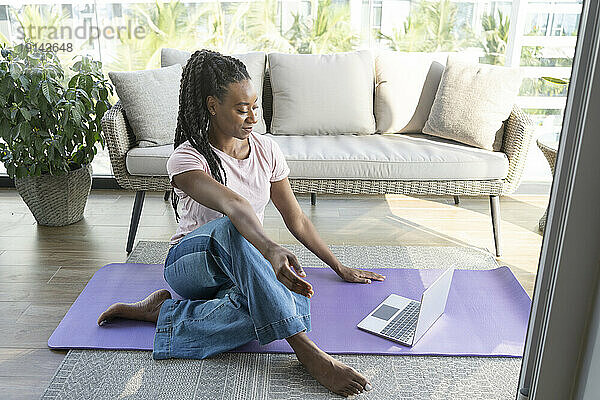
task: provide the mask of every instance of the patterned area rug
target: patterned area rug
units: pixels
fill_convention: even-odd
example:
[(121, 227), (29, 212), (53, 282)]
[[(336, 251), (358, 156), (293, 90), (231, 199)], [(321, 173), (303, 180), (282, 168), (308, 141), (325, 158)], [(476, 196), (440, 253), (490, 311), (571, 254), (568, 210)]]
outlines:
[[(150, 351), (76, 350), (70, 350), (41, 399), (169, 399), (236, 400), (333, 399), (342, 397), (330, 392), (309, 375), (293, 354), (225, 353), (203, 360), (153, 360)], [(457, 400), (485, 399), (490, 400), (515, 398), (521, 362), (520, 358), (363, 355), (332, 355), (337, 359), (355, 368), (369, 379), (375, 388), (358, 396), (366, 399)], [(331, 245), (331, 249), (341, 262), (349, 266), (365, 268), (371, 267), (491, 269), (499, 267), (493, 256), (485, 250), (463, 247), (379, 246), (359, 246)], [(163, 263), (169, 244), (161, 242), (140, 242), (129, 256), (128, 262)], [(301, 245), (284, 245), (296, 254), (301, 265), (328, 267)]]

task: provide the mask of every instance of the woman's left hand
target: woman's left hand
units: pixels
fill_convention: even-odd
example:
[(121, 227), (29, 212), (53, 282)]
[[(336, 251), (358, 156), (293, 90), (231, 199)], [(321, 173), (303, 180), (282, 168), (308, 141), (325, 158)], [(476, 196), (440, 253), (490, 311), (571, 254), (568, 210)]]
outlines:
[(348, 282), (359, 283), (369, 283), (373, 280), (383, 281), (386, 277), (371, 271), (348, 267), (342, 266), (336, 273), (344, 280)]

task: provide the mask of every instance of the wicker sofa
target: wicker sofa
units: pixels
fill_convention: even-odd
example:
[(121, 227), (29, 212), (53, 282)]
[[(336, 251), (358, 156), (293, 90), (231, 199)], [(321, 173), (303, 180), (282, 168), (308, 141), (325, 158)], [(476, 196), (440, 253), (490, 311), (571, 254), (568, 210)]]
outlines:
[[(500, 151), (485, 154), (485, 150), (475, 149), (457, 142), (442, 140), (421, 134), (412, 135), (400, 134), (375, 135), (371, 138), (361, 139), (355, 136), (329, 138), (313, 136), (309, 137), (271, 135), (277, 141), (287, 158), (291, 170), (289, 178), (293, 189), (296, 193), (311, 193), (311, 203), (316, 205), (316, 194), (388, 194), (453, 196), (457, 205), (460, 195), (475, 196), (489, 196), (496, 255), (501, 256), (499, 225), (500, 216), (499, 196), (512, 193), (519, 185), (532, 138), (533, 124), (526, 114), (515, 105), (509, 118), (505, 122)], [(450, 179), (446, 176), (423, 176), (407, 173), (400, 177), (390, 178), (382, 175), (388, 166), (382, 161), (378, 173), (337, 176), (330, 170), (315, 168), (315, 158), (305, 152), (299, 155), (297, 149), (299, 141), (313, 140), (303, 146), (313, 147), (321, 139), (324, 146), (317, 158), (323, 158), (328, 146), (356, 141), (354, 148), (360, 147), (367, 152), (374, 142), (386, 139), (391, 142), (376, 145), (385, 148), (397, 147), (400, 152), (409, 148), (428, 153), (448, 150), (484, 157), (503, 156), (506, 165), (499, 174), (484, 178), (474, 169), (470, 172), (463, 171), (460, 178)], [(167, 177), (165, 165), (172, 148), (141, 150), (136, 147), (136, 140), (121, 103), (117, 102), (104, 116), (102, 123), (114, 175), (119, 185), (124, 189), (136, 191), (126, 248), (129, 253), (133, 246), (146, 191), (165, 191), (165, 201), (171, 186)], [(271, 123), (273, 99), (268, 68), (264, 77), (262, 104), (264, 118), (268, 129)], [(155, 164), (142, 172), (132, 166), (132, 154), (141, 153), (142, 158)], [(341, 153), (346, 146), (338, 146), (336, 152), (342, 159), (347, 157)], [(443, 161), (437, 168), (437, 172), (445, 169)], [(402, 168), (410, 165), (411, 159), (398, 167)], [(360, 140), (370, 141), (367, 146), (362, 146)], [(306, 173), (308, 165), (312, 166), (311, 173)]]

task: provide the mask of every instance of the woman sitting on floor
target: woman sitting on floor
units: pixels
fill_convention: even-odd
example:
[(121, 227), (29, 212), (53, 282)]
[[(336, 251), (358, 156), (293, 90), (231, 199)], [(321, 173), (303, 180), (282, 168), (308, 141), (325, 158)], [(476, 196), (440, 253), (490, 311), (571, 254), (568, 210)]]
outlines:
[[(100, 326), (115, 317), (157, 322), (152, 356), (156, 359), (179, 358), (201, 359), (236, 348), (256, 339), (262, 345), (285, 338), (309, 373), (331, 391), (344, 396), (360, 393), (372, 387), (363, 375), (319, 349), (305, 334), (311, 330), (310, 309), (311, 285), (300, 277), (306, 276), (295, 255), (268, 238), (263, 230), (262, 223), (265, 207), (270, 199), (281, 214), (290, 232), (311, 251), (328, 265), (345, 281), (363, 283), (384, 279), (383, 275), (342, 265), (319, 236), (311, 222), (302, 211), (292, 191), (288, 179), (289, 169), (279, 146), (269, 137), (253, 133), (251, 128), (257, 121), (257, 95), (244, 64), (235, 58), (204, 49), (194, 53), (184, 67), (180, 86), (179, 111), (173, 153), (167, 163), (168, 174), (173, 187), (172, 199), (178, 226), (165, 262), (164, 276), (171, 288), (186, 300), (173, 300), (169, 291), (163, 289), (134, 304), (115, 303), (97, 319)], [(176, 209), (179, 199), (182, 203), (181, 219)]]

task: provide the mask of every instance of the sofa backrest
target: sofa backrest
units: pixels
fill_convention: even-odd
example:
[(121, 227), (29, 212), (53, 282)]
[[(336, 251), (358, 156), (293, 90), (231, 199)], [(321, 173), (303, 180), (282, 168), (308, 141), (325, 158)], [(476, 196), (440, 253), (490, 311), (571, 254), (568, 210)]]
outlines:
[[(448, 53), (398, 53), (390, 51), (375, 50), (373, 55), (375, 68), (373, 99), (373, 107), (378, 133), (389, 133), (393, 132), (410, 133), (420, 132), (429, 114)], [(264, 122), (264, 132), (271, 132), (271, 126), (273, 115), (273, 94), (267, 53), (262, 82), (262, 115)], [(161, 52), (161, 66), (165, 67), (177, 63), (184, 65), (191, 53), (183, 50), (163, 48)], [(417, 82), (409, 82), (414, 87), (410, 90), (406, 87), (399, 86), (406, 82), (406, 73), (394, 76), (393, 72), (398, 69), (394, 64), (405, 63), (400, 69), (406, 71), (406, 64), (410, 64), (417, 68), (423, 69), (418, 75), (412, 74), (412, 80)], [(465, 54), (465, 58), (477, 63), (477, 58), (472, 54)], [(241, 54), (233, 56), (244, 58), (246, 56)], [(426, 66), (426, 60), (430, 63), (431, 69)], [(383, 66), (383, 58), (387, 66), (384, 70)], [(257, 81), (259, 77), (253, 77), (253, 81)], [(262, 124), (261, 120), (257, 127)]]

